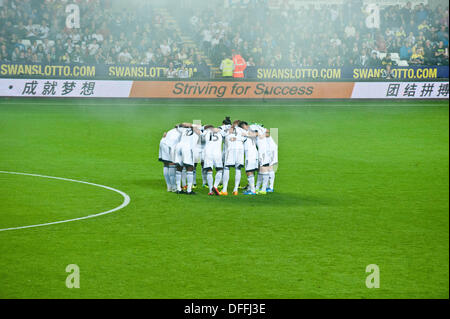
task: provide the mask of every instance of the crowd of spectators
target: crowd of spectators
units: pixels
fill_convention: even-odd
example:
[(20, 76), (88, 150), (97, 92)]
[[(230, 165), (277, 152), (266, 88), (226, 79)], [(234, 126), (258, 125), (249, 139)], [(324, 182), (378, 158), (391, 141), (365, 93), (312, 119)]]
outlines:
[(218, 1), (200, 11), (192, 12), (188, 23), (192, 34), (197, 34), (197, 40), (217, 66), (224, 55), (229, 55), (232, 50), (239, 51), (245, 59), (258, 66), (275, 67), (285, 66), (306, 67), (323, 65), (332, 67), (351, 66), (365, 67), (382, 65), (379, 53), (397, 53), (401, 59), (413, 64), (440, 65), (448, 64), (448, 21), (449, 15), (448, 6), (432, 9), (427, 5), (421, 4), (414, 6), (409, 2), (404, 5), (387, 6), (380, 9), (380, 29), (370, 29), (366, 26), (363, 0), (345, 1), (343, 5), (324, 5), (315, 7), (311, 5), (297, 10), (286, 1), (279, 9), (270, 9), (267, 0), (251, 1), (248, 8), (237, 7), (225, 9), (217, 7), (222, 1)]
[[(185, 46), (172, 25), (146, 3), (135, 10), (116, 11), (111, 6), (111, 0), (89, 0), (75, 1), (80, 10), (80, 28), (67, 28), (66, 23), (67, 14), (65, 10), (68, 1), (46, 0), (0, 0), (0, 62), (52, 63), (75, 64), (81, 63), (94, 64), (134, 64), (156, 66), (165, 66), (169, 69), (170, 63), (177, 70), (184, 66), (204, 64), (203, 60), (197, 55), (193, 49)], [(24, 39), (29, 41), (29, 45), (24, 44)]]
[[(238, 7), (224, 9), (224, 0), (209, 0), (203, 9), (193, 8), (184, 8), (178, 17), (184, 33), (195, 39), (201, 48), (210, 58), (214, 65), (218, 66), (224, 56), (230, 56), (232, 50), (239, 51), (250, 66), (283, 67), (340, 66), (377, 66), (381, 64), (378, 53), (397, 52), (401, 59), (417, 65), (448, 65), (448, 6), (432, 8), (422, 4), (413, 7), (409, 2), (403, 6), (388, 6), (381, 9), (381, 29), (370, 29), (366, 26), (362, 0), (345, 1), (343, 5), (310, 6), (295, 10), (286, 3), (278, 9), (270, 9), (266, 0), (253, 0), (247, 8)], [(78, 4), (82, 23), (80, 28), (67, 28), (65, 9), (68, 1), (46, 0), (0, 0), (0, 62), (128, 64), (167, 66), (171, 65), (178, 70), (182, 66), (205, 65), (205, 61), (181, 40), (175, 26), (167, 21), (145, 1), (138, 9), (114, 11), (110, 0), (79, 0), (74, 2)]]

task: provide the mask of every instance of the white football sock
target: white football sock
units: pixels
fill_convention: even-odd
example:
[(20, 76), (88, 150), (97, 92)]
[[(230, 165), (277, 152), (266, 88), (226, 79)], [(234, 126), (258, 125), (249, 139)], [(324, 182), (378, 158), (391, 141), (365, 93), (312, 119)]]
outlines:
[(268, 173), (264, 173), (260, 175), (262, 175), (262, 181), (263, 179), (261, 191), (265, 192), (267, 188), (269, 180), (269, 175)]
[(207, 170), (206, 170), (202, 168), (202, 186), (207, 184)]
[(213, 173), (212, 171), (208, 171), (207, 174), (207, 181), (209, 189), (210, 194), (212, 192), (213, 182)]
[(217, 171), (216, 174), (214, 183), (214, 187), (217, 188), (219, 185), (222, 179), (223, 171), (224, 170), (219, 170), (221, 171)]
[(191, 171), (187, 171), (187, 191), (189, 194), (192, 190), (193, 180), (193, 172)]
[(248, 184), (250, 188), (250, 191), (254, 193), (255, 193), (255, 186), (254, 175), (250, 175), (249, 177), (248, 175)]
[(257, 189), (259, 190), (261, 187), (263, 176), (263, 174), (262, 173), (258, 173), (257, 179), (256, 188)]
[(169, 172), (170, 182), (172, 189), (176, 189), (176, 178), (175, 180), (176, 169), (175, 165), (170, 165), (169, 168)]
[(227, 189), (230, 176), (230, 171), (229, 167), (225, 167), (223, 173), (223, 187), (222, 191), (225, 192), (227, 192)]
[(270, 179), (269, 182), (269, 188), (273, 190), (274, 188), (275, 173), (274, 171), (270, 171), (269, 174)]
[(187, 178), (186, 172), (186, 168), (183, 168), (181, 176), (181, 183), (182, 187), (186, 186), (186, 176)]
[(181, 191), (181, 180), (182, 172), (177, 170), (176, 173), (176, 187), (177, 191)]
[(238, 191), (239, 183), (240, 185), (241, 175), (241, 169), (237, 168), (236, 167), (235, 176), (235, 184), (233, 192), (234, 192)]
[(171, 191), (171, 185), (169, 173), (169, 167), (165, 166), (163, 168), (163, 173), (166, 183), (168, 192), (169, 191)]

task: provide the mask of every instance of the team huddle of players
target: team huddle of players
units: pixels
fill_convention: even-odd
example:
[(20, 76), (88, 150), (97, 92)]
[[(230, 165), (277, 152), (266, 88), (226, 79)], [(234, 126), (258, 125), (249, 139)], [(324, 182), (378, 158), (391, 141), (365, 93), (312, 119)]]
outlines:
[[(235, 175), (235, 182), (232, 194), (237, 196), (241, 180), (241, 168), (245, 168), (248, 184), (243, 195), (263, 195), (274, 191), (275, 172), (273, 168), (278, 162), (278, 147), (267, 129), (260, 124), (248, 124), (247, 122), (238, 120), (231, 122), (230, 118), (226, 117), (221, 126), (217, 127), (210, 125), (203, 126), (189, 123), (182, 123), (177, 125), (172, 129), (164, 133), (160, 142), (159, 153), (159, 160), (164, 163), (163, 173), (167, 186), (167, 191), (191, 195), (196, 193), (192, 189), (196, 187), (196, 168), (200, 162), (203, 186), (209, 189), (209, 195), (228, 195), (228, 183), (230, 179), (230, 170), (234, 167)], [(258, 170), (257, 181), (255, 186), (255, 174)], [(217, 172), (213, 179), (213, 168)], [(221, 184), (222, 190), (218, 191)]]

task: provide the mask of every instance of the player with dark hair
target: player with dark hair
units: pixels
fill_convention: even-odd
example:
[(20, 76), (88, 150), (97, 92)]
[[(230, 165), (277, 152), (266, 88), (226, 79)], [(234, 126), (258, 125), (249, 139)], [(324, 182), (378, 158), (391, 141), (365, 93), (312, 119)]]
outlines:
[[(222, 142), (224, 137), (226, 133), (222, 129), (213, 127), (212, 125), (206, 125), (202, 134), (200, 135), (205, 139), (204, 158), (204, 168), (207, 172), (207, 179), (209, 190), (209, 195), (220, 195), (218, 188), (218, 186), (222, 178), (223, 169), (222, 148)], [(213, 181), (213, 167), (216, 171), (215, 181)]]
[[(222, 121), (222, 125), (218, 127), (220, 128), (224, 134), (224, 138), (231, 126), (231, 120), (229, 116), (228, 116)], [(222, 151), (222, 161), (224, 164), (225, 160), (225, 156), (227, 151), (227, 145), (228, 144), (224, 143)], [(221, 173), (218, 177), (217, 184), (219, 188), (220, 188), (223, 181), (223, 170)]]
[(247, 195), (256, 195), (255, 182), (255, 176), (254, 172), (258, 169), (258, 151), (256, 145), (256, 132), (249, 132), (250, 128), (247, 122), (242, 121), (237, 125), (246, 132), (249, 136), (244, 142), (245, 166), (246, 176), (247, 174), (248, 185), (247, 190), (242, 194)]
[(222, 122), (223, 125), (230, 125), (232, 124), (231, 121), (230, 117), (228, 115)]

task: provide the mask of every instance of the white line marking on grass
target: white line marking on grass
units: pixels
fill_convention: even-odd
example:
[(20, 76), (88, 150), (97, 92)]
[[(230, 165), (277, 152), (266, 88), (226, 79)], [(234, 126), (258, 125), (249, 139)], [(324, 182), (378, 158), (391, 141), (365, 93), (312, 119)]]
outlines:
[(103, 185), (82, 181), (72, 179), (57, 177), (36, 174), (22, 173), (18, 172), (0, 171), (0, 173), (6, 174), (10, 174), (32, 176), (60, 180), (79, 183), (90, 185), (103, 188), (109, 190), (113, 191), (120, 194), (124, 199), (122, 204), (110, 210), (99, 213), (77, 218), (59, 221), (40, 224), (15, 227), (0, 229), (0, 232), (3, 231), (31, 228), (51, 225), (70, 222), (75, 221), (92, 218), (111, 213), (119, 210), (127, 206), (130, 201), (130, 197), (125, 193), (121, 191), (114, 188)]

